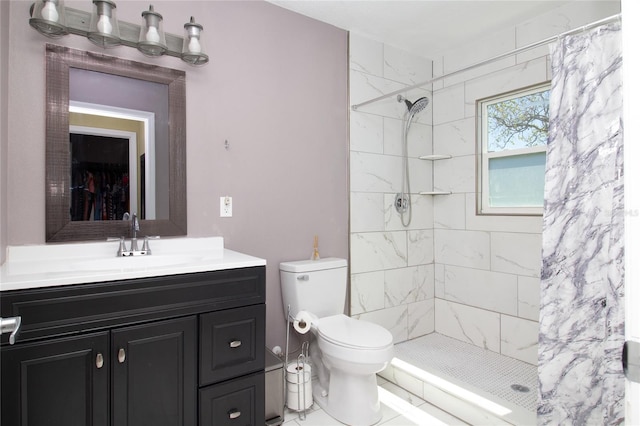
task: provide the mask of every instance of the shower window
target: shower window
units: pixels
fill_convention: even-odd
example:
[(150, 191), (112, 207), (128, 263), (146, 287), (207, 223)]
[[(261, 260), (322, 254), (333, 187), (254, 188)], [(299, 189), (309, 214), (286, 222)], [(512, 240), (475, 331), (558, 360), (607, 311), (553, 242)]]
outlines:
[(545, 165), (549, 116), (549, 98), (550, 84), (544, 84), (477, 101), (478, 127), (477, 201), (479, 214), (542, 215)]

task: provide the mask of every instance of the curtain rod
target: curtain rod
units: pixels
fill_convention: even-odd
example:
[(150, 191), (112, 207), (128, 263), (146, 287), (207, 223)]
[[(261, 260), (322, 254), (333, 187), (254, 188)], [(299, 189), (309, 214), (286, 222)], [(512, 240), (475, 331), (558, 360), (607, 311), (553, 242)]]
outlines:
[(617, 14), (608, 17), (568, 31), (550, 37), (493, 57), (457, 70), (431, 79), (426, 81), (402, 88), (367, 101), (351, 106), (354, 111), (364, 106), (392, 96), (430, 84), (448, 77), (462, 73), (487, 64), (545, 45), (557, 40), (562, 37), (586, 31), (593, 28), (621, 19), (621, 14)]

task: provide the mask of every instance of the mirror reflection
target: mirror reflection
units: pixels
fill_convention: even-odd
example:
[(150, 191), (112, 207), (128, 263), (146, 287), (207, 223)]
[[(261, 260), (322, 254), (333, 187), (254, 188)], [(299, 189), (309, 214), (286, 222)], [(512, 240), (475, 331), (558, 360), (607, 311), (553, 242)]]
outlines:
[[(69, 73), (69, 114), (70, 133), (75, 135), (77, 151), (88, 158), (72, 158), (72, 210), (77, 211), (78, 204), (86, 201), (93, 214), (79, 216), (72, 213), (71, 220), (120, 220), (125, 212), (136, 215), (141, 219), (168, 219), (168, 166), (168, 85), (77, 68), (70, 68)], [(129, 153), (119, 152), (118, 147), (126, 148)], [(129, 143), (116, 142), (124, 137)], [(103, 144), (96, 143), (99, 137)]]
[[(156, 196), (168, 198), (168, 187), (156, 194), (155, 129), (155, 116), (152, 112), (130, 110), (80, 102), (70, 101), (69, 113), (71, 152), (71, 177), (72, 183), (71, 220), (120, 220), (124, 212), (135, 213), (139, 219), (156, 219)], [(82, 201), (95, 214), (78, 215)], [(161, 168), (161, 172), (166, 176), (168, 164), (164, 163)], [(166, 218), (167, 214), (159, 215)], [(117, 195), (120, 201), (115, 200)]]

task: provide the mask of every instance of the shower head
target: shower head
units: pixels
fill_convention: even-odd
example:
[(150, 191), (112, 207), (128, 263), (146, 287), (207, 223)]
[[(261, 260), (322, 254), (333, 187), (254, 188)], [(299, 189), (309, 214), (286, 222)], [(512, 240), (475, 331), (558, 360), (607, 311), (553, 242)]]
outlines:
[(413, 103), (407, 99), (400, 95), (398, 95), (397, 98), (398, 102), (404, 102), (408, 108), (408, 112), (413, 115), (425, 109), (429, 103), (429, 99), (426, 97), (422, 97), (418, 99)]
[(415, 101), (409, 109), (411, 113), (416, 113), (420, 112), (426, 108), (429, 103), (429, 99), (426, 97), (421, 97)]

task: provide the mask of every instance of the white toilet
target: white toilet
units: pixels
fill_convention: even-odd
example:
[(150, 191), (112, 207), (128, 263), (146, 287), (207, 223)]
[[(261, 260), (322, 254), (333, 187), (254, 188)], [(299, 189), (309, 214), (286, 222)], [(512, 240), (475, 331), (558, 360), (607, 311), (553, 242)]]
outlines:
[(280, 276), (285, 318), (290, 306), (290, 315), (295, 318), (300, 311), (306, 311), (312, 317), (311, 330), (316, 339), (311, 339), (310, 351), (316, 376), (313, 383), (313, 400), (334, 418), (347, 425), (371, 425), (380, 421), (381, 415), (376, 378), (376, 373), (384, 369), (393, 357), (393, 339), (391, 333), (379, 325), (351, 318), (343, 314), (346, 299), (347, 263), (346, 259), (326, 258), (327, 259), (284, 262), (280, 264)]

